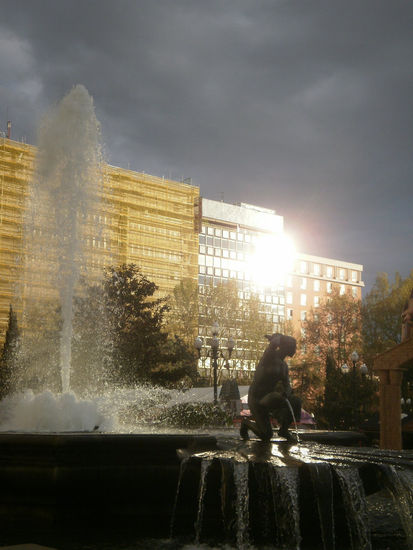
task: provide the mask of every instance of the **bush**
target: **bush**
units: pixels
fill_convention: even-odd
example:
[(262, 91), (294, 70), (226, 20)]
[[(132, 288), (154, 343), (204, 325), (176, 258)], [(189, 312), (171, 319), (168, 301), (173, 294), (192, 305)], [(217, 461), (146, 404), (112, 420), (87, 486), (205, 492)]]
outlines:
[(204, 428), (232, 426), (232, 416), (218, 406), (211, 403), (185, 403), (175, 405), (164, 411), (157, 420), (165, 425), (177, 428)]

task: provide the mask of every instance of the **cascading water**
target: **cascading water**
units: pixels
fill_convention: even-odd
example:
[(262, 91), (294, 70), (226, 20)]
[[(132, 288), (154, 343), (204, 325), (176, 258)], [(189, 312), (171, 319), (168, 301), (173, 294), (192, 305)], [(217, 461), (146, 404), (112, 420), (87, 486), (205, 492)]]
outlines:
[[(215, 545), (226, 544), (233, 548), (254, 548), (342, 550), (371, 550), (377, 548), (398, 548), (413, 550), (413, 541), (411, 536), (413, 511), (412, 468), (413, 462), (406, 462), (403, 469), (390, 464), (396, 459), (391, 453), (362, 449), (341, 449), (326, 446), (323, 454), (318, 448), (304, 443), (299, 447), (286, 444), (270, 444), (250, 442), (230, 449), (186, 455), (181, 470), (176, 498), (177, 505), (174, 510), (171, 533), (189, 541), (191, 534), (197, 545), (208, 544)], [(377, 517), (374, 521), (374, 507), (369, 499), (383, 492), (387, 502), (392, 496), (395, 502), (394, 511), (399, 519), (400, 525), (393, 518), (393, 543), (381, 546), (380, 533), (376, 534)], [(188, 518), (188, 512), (197, 509), (197, 518)]]

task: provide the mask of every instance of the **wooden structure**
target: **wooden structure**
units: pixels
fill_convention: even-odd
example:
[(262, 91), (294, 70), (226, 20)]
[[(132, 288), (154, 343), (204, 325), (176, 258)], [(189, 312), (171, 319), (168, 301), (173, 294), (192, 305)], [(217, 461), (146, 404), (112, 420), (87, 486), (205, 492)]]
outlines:
[(398, 450), (402, 449), (401, 414), (401, 387), (403, 372), (407, 366), (413, 359), (413, 334), (409, 312), (412, 307), (413, 291), (408, 304), (407, 303), (403, 315), (402, 342), (391, 349), (377, 356), (374, 362), (373, 370), (378, 374), (380, 381), (379, 391), (380, 405), (380, 447), (383, 449), (393, 449)]

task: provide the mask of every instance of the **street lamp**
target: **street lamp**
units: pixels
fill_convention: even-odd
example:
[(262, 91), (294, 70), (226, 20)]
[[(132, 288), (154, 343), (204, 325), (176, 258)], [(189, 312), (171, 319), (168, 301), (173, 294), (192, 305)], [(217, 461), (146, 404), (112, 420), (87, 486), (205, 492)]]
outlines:
[[(219, 326), (217, 322), (214, 322), (212, 329), (212, 338), (210, 346), (210, 350), (207, 350), (207, 356), (212, 357), (213, 373), (214, 401), (215, 405), (217, 402), (217, 379), (218, 357), (226, 358), (220, 348), (220, 342), (218, 336), (219, 330)], [(230, 359), (233, 350), (235, 346), (235, 342), (231, 336), (227, 341), (228, 359)], [(200, 358), (201, 354), (203, 343), (202, 339), (198, 336), (195, 340), (194, 345), (198, 352), (198, 358)]]

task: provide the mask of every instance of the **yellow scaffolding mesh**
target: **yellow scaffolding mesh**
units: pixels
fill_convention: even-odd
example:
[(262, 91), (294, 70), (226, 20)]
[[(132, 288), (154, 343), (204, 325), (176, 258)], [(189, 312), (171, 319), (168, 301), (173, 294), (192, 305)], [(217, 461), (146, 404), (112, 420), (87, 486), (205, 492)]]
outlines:
[[(86, 257), (88, 271), (92, 277), (99, 277), (106, 265), (119, 265), (123, 263), (134, 263), (139, 266), (146, 277), (157, 284), (159, 296), (169, 295), (182, 278), (197, 279), (198, 237), (198, 215), (199, 189), (192, 185), (106, 165), (103, 169), (103, 187), (102, 200), (98, 211), (89, 213), (88, 228), (86, 242)], [(3, 341), (8, 319), (9, 305), (17, 301), (19, 289), (16, 284), (22, 277), (25, 252), (23, 248), (24, 216), (27, 206), (27, 200), (34, 176), (36, 147), (0, 137), (0, 342)], [(41, 272), (30, 278), (38, 284), (39, 295), (47, 295), (47, 289), (42, 288)], [(103, 230), (98, 233), (94, 229), (99, 226)]]

